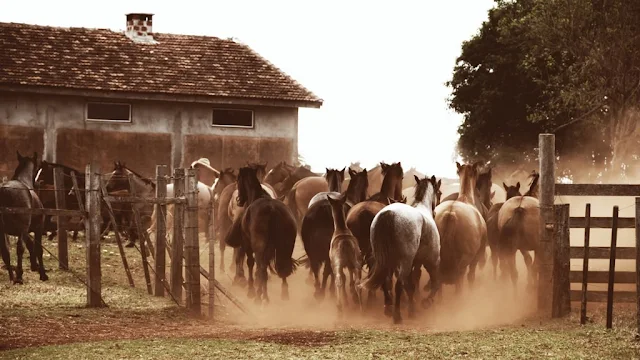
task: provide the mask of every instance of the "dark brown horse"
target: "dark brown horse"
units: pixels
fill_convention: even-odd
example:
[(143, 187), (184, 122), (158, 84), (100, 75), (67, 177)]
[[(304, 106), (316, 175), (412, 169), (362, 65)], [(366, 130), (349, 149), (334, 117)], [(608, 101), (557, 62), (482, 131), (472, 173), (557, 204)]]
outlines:
[[(23, 272), (22, 261), (24, 253), (24, 241), (28, 239), (30, 230), (34, 231), (34, 240), (33, 251), (30, 250), (31, 269), (39, 271), (41, 281), (49, 280), (44, 270), (42, 240), (44, 224), (44, 215), (14, 214), (0, 214), (0, 251), (5, 265), (9, 273), (9, 279), (15, 283), (23, 284)], [(18, 165), (11, 180), (0, 185), (0, 207), (29, 209), (44, 208), (34, 189), (34, 177), (37, 166), (37, 152), (31, 157), (24, 157), (17, 151)], [(6, 242), (6, 235), (18, 236), (17, 247), (17, 263), (15, 280), (10, 262), (10, 252)]]
[(313, 197), (320, 192), (324, 191), (328, 191), (328, 185), (324, 177), (319, 174), (312, 172), (305, 167), (299, 167), (283, 182), (279, 193), (286, 194), (285, 202), (296, 218), (298, 224), (300, 224), (301, 220), (308, 209), (309, 203)]
[(268, 171), (264, 178), (265, 179), (261, 182), (271, 185), (276, 191), (279, 197), (286, 195), (287, 194), (278, 190), (281, 188), (283, 182), (296, 170), (295, 166), (287, 164), (286, 161), (281, 161)]
[[(288, 286), (286, 278), (292, 274), (296, 267), (296, 262), (291, 256), (293, 252), (297, 233), (295, 220), (289, 209), (280, 201), (272, 198), (262, 187), (255, 168), (244, 167), (239, 170), (237, 183), (238, 191), (238, 205), (246, 208), (243, 212), (233, 223), (231, 228), (225, 238), (226, 243), (235, 248), (242, 248), (247, 256), (247, 263), (249, 270), (249, 297), (256, 297), (255, 302), (260, 304), (264, 300), (269, 301), (267, 290), (267, 268), (275, 267), (275, 272), (282, 280), (282, 299), (288, 299)], [(254, 283), (253, 272), (254, 264), (256, 264), (257, 296), (254, 290)]]
[(327, 183), (328, 191), (324, 191), (317, 194), (312, 197), (308, 205), (309, 208), (316, 202), (326, 198), (328, 192), (335, 192), (340, 193), (345, 176), (345, 167), (341, 170), (333, 169), (326, 168), (326, 171), (324, 177)]
[[(317, 202), (310, 207), (303, 218), (301, 226), (301, 236), (303, 243), (309, 262), (310, 267), (315, 279), (315, 297), (321, 300), (324, 296), (328, 277), (332, 274), (332, 285), (334, 282), (329, 256), (329, 252), (331, 240), (334, 230), (334, 223), (330, 204), (326, 198)], [(357, 173), (349, 168), (351, 179), (348, 189), (343, 193), (334, 192), (326, 194), (335, 197), (345, 197), (345, 214), (356, 204), (366, 199), (366, 193), (368, 185), (367, 169)], [(320, 287), (319, 275), (318, 273), (321, 265), (324, 265), (324, 270), (322, 284)]]
[[(373, 259), (371, 255), (370, 234), (371, 224), (376, 214), (386, 206), (392, 202), (401, 202), (403, 199), (402, 194), (403, 170), (400, 162), (389, 165), (384, 162), (380, 163), (384, 176), (380, 191), (365, 201), (358, 203), (350, 210), (346, 220), (348, 226), (351, 231), (358, 240), (359, 247), (363, 256), (362, 263), (367, 265), (370, 270), (373, 266)], [(374, 297), (374, 290), (370, 290), (368, 294), (368, 301), (367, 306), (370, 306)]]
[[(220, 240), (219, 244), (220, 252), (220, 270), (224, 271), (225, 262), (224, 261), (224, 253), (226, 246), (224, 240), (234, 220), (229, 215), (229, 204), (235, 191), (237, 190), (237, 183), (233, 182), (224, 187), (220, 193), (215, 212), (217, 233), (216, 236)], [(266, 174), (266, 164), (256, 163), (251, 163), (246, 166), (256, 169), (256, 176), (262, 181)], [(243, 256), (243, 253), (238, 251), (238, 249), (234, 249), (234, 258), (241, 255)]]

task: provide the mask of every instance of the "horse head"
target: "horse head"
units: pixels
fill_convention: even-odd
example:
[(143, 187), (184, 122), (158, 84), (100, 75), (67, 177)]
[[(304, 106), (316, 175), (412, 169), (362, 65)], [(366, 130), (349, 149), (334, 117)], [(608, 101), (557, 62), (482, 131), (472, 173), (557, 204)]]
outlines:
[(237, 202), (238, 206), (243, 207), (257, 197), (257, 195), (264, 192), (258, 176), (260, 170), (258, 167), (250, 166), (246, 166), (239, 169), (237, 180), (237, 187), (238, 193)]
[(503, 182), (503, 186), (506, 192), (506, 198), (507, 200), (513, 197), (518, 196), (523, 196), (520, 192), (520, 188), (521, 186), (519, 181), (515, 186), (511, 186), (505, 185), (507, 184)]
[(18, 161), (18, 165), (15, 170), (12, 180), (20, 180), (31, 188), (33, 188), (34, 181), (36, 168), (38, 167), (37, 152), (34, 152), (33, 157), (26, 156), (22, 156), (19, 151), (16, 151)]
[(342, 184), (344, 180), (344, 172), (346, 169), (346, 167), (341, 170), (333, 169), (326, 168), (325, 178), (329, 186), (329, 191), (337, 192), (341, 192)]

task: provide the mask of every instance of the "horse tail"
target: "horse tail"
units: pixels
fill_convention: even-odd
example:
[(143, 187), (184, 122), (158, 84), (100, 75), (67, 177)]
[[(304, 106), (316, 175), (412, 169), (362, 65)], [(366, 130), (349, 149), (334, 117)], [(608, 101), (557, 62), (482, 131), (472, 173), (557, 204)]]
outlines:
[(295, 186), (287, 193), (286, 198), (287, 205), (291, 211), (293, 216), (296, 221), (296, 225), (298, 223), (298, 219), (299, 213), (297, 207), (296, 200), (295, 202), (296, 196), (296, 188)]
[(513, 210), (512, 216), (506, 221), (501, 230), (499, 239), (498, 250), (501, 251), (517, 248), (517, 240), (522, 238), (524, 234), (524, 229), (523, 225), (525, 213), (525, 209), (520, 206)]
[(298, 261), (291, 257), (297, 233), (295, 226), (295, 221), (292, 234), (288, 234), (286, 230), (283, 229), (283, 220), (287, 220), (278, 213), (272, 213), (269, 219), (268, 233), (269, 241), (273, 243), (275, 247), (275, 256), (274, 263), (275, 271), (280, 278), (285, 278), (289, 276), (294, 272), (298, 265)]
[(440, 222), (442, 224), (438, 227), (443, 229), (440, 235), (441, 247), (441, 273), (447, 277), (455, 277), (457, 273), (457, 264), (456, 255), (458, 255), (454, 248), (455, 246), (455, 239), (458, 222), (457, 214), (450, 210), (444, 213)]
[(242, 216), (240, 216), (234, 220), (232, 224), (224, 238), (224, 243), (229, 246), (236, 248), (240, 247), (242, 244)]
[(393, 252), (390, 235), (393, 231), (392, 227), (394, 226), (392, 221), (387, 222), (391, 231), (381, 234), (380, 230), (376, 231), (374, 229), (374, 224), (379, 222), (384, 219), (384, 212), (381, 215), (372, 225), (372, 231), (370, 236), (371, 242), (371, 256), (373, 259), (373, 269), (370, 269), (367, 277), (359, 287), (369, 290), (375, 289), (381, 286), (385, 282), (390, 269), (393, 265), (390, 258)]

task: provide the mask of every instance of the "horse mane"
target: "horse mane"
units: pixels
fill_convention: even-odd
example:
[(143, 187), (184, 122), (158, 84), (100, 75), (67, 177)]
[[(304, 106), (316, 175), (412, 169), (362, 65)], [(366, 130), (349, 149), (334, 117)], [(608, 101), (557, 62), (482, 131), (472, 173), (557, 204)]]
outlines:
[(248, 201), (248, 195), (244, 186), (240, 186), (241, 181), (244, 182), (246, 181), (251, 188), (252, 186), (257, 193), (257, 198), (264, 197), (270, 197), (270, 195), (265, 191), (257, 177), (257, 169), (251, 166), (247, 166), (239, 169), (239, 173), (237, 179), (237, 187), (238, 193), (237, 202), (238, 206), (244, 207)]
[(538, 189), (538, 183), (540, 175), (539, 173), (534, 170), (534, 171), (530, 176), (532, 179), (529, 185), (530, 186), (529, 190), (525, 193), (525, 196), (528, 196), (537, 197)]
[(152, 180), (151, 180), (144, 177), (135, 171), (129, 168), (124, 165), (121, 166), (126, 169), (132, 173), (145, 183), (148, 185), (151, 185), (154, 189), (156, 185)]
[(424, 179), (420, 179), (420, 181), (416, 183), (415, 187), (414, 188), (414, 199), (411, 205), (412, 206), (414, 206), (418, 204), (423, 202), (425, 197), (427, 193), (429, 181), (424, 181), (422, 180), (427, 180), (429, 179), (425, 177)]

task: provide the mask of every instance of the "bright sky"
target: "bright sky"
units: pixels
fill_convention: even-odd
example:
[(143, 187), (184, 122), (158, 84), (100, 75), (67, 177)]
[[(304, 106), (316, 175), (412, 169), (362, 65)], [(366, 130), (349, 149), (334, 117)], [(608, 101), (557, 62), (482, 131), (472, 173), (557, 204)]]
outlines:
[(315, 171), (324, 171), (324, 167), (341, 167), (360, 160), (362, 166), (370, 168), (380, 161), (401, 161), (406, 171), (411, 165), (428, 175), (455, 177), (455, 147), (461, 116), (447, 109), (446, 100), (450, 92), (444, 84), (450, 77), (462, 42), (476, 33), (493, 4), (493, 0), (400, 1), (304, 1), (300, 0), (242, 1), (125, 1), (121, 0), (97, 1), (46, 0), (36, 1), (0, 0), (0, 21), (57, 26), (107, 28), (122, 31), (125, 27), (125, 13), (148, 12), (154, 14), (153, 32), (236, 37), (251, 47), (324, 100), (322, 109), (301, 109), (299, 115), (299, 152)]

